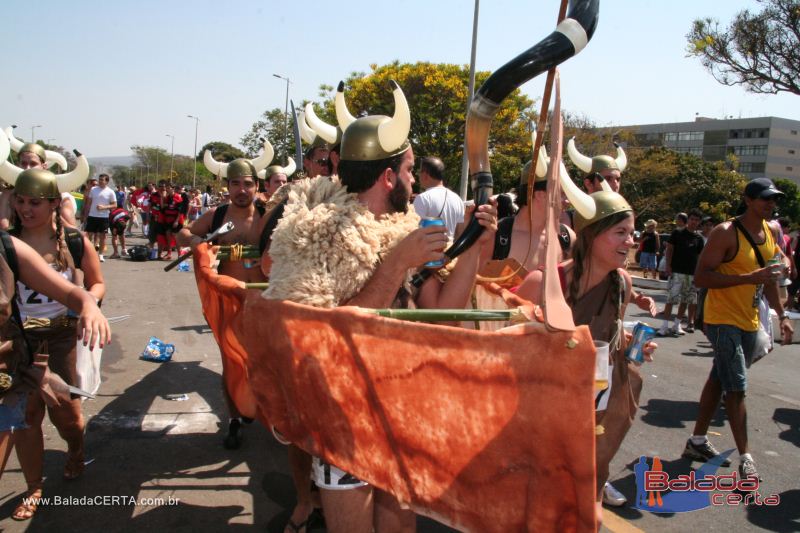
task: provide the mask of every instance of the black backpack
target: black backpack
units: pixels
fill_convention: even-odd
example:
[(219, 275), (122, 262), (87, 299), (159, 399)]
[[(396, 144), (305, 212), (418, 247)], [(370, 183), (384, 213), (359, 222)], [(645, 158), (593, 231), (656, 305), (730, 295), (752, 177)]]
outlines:
[(148, 250), (146, 246), (140, 245), (135, 245), (128, 250), (128, 254), (131, 261), (140, 262), (147, 261), (148, 257)]

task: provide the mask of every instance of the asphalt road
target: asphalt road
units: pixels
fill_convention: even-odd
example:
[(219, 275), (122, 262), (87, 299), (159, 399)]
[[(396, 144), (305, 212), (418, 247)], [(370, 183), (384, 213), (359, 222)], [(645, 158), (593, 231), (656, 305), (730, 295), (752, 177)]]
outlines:
[[(102, 265), (109, 287), (103, 309), (108, 317), (132, 316), (114, 324), (114, 341), (103, 353), (103, 382), (98, 399), (85, 402), (87, 458), (92, 460), (79, 480), (69, 482), (62, 479), (65, 445), (47, 419), (44, 495), (62, 500), (42, 507), (31, 521), (19, 524), (9, 518), (25, 488), (24, 480), (13, 453), (0, 487), (0, 531), (140, 531), (144, 530), (213, 531), (237, 529), (282, 531), (295, 500), (284, 449), (258, 423), (245, 427), (243, 448), (229, 452), (221, 446), (225, 409), (220, 391), (219, 351), (201, 313), (192, 273), (162, 272), (163, 263), (108, 260)], [(680, 514), (658, 515), (626, 507), (606, 514), (606, 529), (614, 531), (648, 531), (743, 530), (800, 531), (800, 407), (798, 346), (780, 347), (751, 370), (748, 402), (750, 437), (755, 459), (764, 478), (761, 493), (781, 495), (779, 507), (718, 507)], [(695, 416), (699, 393), (711, 364), (710, 347), (700, 332), (678, 338), (662, 339), (655, 362), (644, 366), (645, 384), (638, 417), (611, 468), (613, 483), (632, 500), (636, 493), (632, 467), (641, 455), (659, 457), (670, 475), (689, 472), (689, 463), (679, 458)], [(161, 364), (142, 361), (138, 357), (151, 335), (176, 345), (173, 362)], [(733, 440), (722, 409), (712, 425), (713, 441), (721, 451), (733, 448)], [(420, 532), (448, 531), (428, 519), (419, 519)], [(188, 399), (181, 401), (168, 399), (184, 393)], [(324, 531), (320, 524), (311, 531)]]

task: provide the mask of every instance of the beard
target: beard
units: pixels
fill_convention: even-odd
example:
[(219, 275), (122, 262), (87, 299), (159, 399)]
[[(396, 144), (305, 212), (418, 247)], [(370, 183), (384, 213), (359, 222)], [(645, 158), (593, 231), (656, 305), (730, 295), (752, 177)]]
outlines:
[(391, 212), (398, 213), (408, 213), (410, 193), (400, 181), (400, 179), (397, 179), (393, 188), (389, 193), (388, 200)]

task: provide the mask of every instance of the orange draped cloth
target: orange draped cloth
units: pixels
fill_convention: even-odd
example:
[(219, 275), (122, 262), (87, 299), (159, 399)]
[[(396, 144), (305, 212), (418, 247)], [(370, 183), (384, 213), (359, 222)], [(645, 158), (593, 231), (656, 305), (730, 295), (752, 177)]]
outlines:
[(249, 382), (260, 412), (282, 435), (309, 452), (396, 496), (415, 511), (462, 530), (486, 532), (533, 531), (591, 531), (595, 530), (594, 407), (594, 349), (588, 328), (580, 327), (574, 332), (546, 332), (542, 324), (531, 323), (496, 332), (482, 332), (375, 317), (355, 308), (320, 309), (283, 301), (263, 299), (258, 291), (246, 291), (237, 283), (202, 279), (216, 275), (207, 268), (196, 270), (205, 309), (210, 301), (216, 312), (205, 312), (217, 338), (236, 343), (237, 351), (223, 349), (223, 357), (241, 352), (247, 365)]
[(247, 353), (233, 328), (234, 321), (239, 320), (246, 290), (243, 282), (230, 277), (217, 274), (211, 267), (216, 256), (208, 244), (200, 244), (193, 255), (194, 271), (204, 316), (212, 331), (220, 349), (226, 388), (238, 411), (244, 416), (251, 418), (258, 418), (258, 406), (247, 378)]

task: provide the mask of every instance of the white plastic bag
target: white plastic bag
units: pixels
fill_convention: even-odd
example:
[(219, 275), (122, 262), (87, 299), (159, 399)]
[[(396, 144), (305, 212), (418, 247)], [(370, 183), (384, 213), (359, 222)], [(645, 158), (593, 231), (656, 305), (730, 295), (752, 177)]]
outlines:
[(97, 343), (93, 350), (89, 350), (88, 346), (84, 346), (82, 341), (79, 340), (76, 347), (77, 357), (76, 363), (78, 380), (77, 387), (94, 395), (98, 391), (101, 381), (100, 367), (101, 363), (102, 349)]

